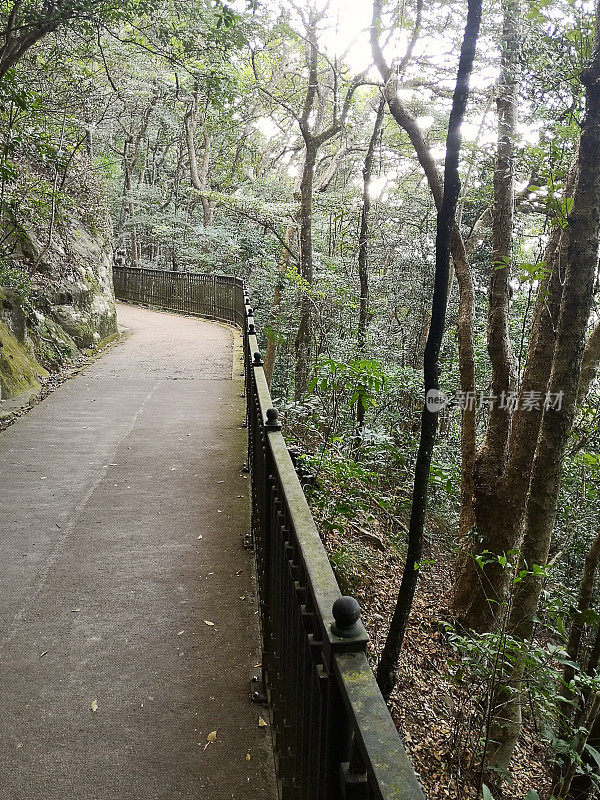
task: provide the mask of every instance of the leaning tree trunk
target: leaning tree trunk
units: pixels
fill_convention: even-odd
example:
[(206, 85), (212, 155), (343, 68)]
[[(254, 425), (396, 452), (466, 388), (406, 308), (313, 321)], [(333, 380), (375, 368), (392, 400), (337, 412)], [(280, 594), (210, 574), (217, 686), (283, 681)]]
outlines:
[(459, 160), (461, 146), (460, 127), (465, 113), (481, 18), (482, 0), (469, 0), (467, 20), (462, 44), (456, 85), (450, 115), (446, 147), (443, 195), (437, 218), (436, 247), (436, 261), (431, 320), (424, 358), (424, 381), (425, 399), (421, 419), (421, 434), (415, 469), (407, 553), (400, 590), (388, 634), (377, 670), (377, 681), (385, 698), (389, 697), (394, 687), (396, 665), (404, 637), (418, 578), (422, 548), (430, 468), (437, 429), (438, 413), (428, 407), (427, 398), (439, 390), (439, 356), (445, 324), (450, 267), (452, 233), (455, 221), (457, 203), (460, 191)]
[(34, 45), (48, 34), (53, 32), (74, 17), (77, 13), (72, 9), (61, 9), (61, 3), (45, 3), (42, 13), (26, 22), (21, 15), (23, 11), (21, 0), (13, 0), (11, 10), (8, 14), (6, 26), (3, 32), (4, 43), (0, 47), (0, 81), (7, 74)]
[[(600, 163), (597, 156), (600, 151), (600, 38), (598, 34), (600, 7), (598, 2), (596, 36), (592, 58), (581, 79), (586, 89), (586, 111), (580, 140), (578, 180), (569, 217), (569, 245), (555, 351), (549, 384), (549, 397), (556, 399), (544, 408), (533, 465), (525, 515), (521, 559), (531, 572), (516, 586), (508, 630), (513, 637), (525, 641), (531, 638), (542, 586), (542, 577), (531, 570), (532, 565), (546, 566), (555, 518), (565, 450), (575, 413), (585, 336), (592, 305), (597, 265), (600, 219)], [(489, 760), (490, 766), (502, 770), (506, 769), (520, 733), (519, 713), (521, 698), (520, 685), (523, 672), (523, 662), (517, 662), (508, 683), (513, 690), (495, 722), (493, 733), (497, 745)]]
[[(501, 478), (495, 482), (478, 481), (474, 488), (474, 507), (478, 538), (478, 542), (464, 559), (454, 587), (455, 596), (466, 598), (459, 615), (465, 627), (482, 632), (489, 631), (496, 625), (501, 604), (505, 597), (508, 573), (492, 560), (481, 569), (474, 558), (484, 552), (502, 554), (515, 548), (526, 503), (535, 446), (538, 436), (543, 406), (525, 409), (523, 399), (535, 393), (542, 398), (547, 390), (555, 346), (569, 240), (569, 230), (556, 225), (546, 248), (545, 260), (549, 273), (540, 285), (534, 310), (527, 359), (519, 393), (519, 402), (513, 414), (508, 447), (508, 460)], [(578, 167), (577, 153), (572, 162), (564, 192), (566, 197), (573, 197)]]
[[(391, 114), (399, 126), (407, 133), (425, 175), (438, 212), (442, 202), (442, 182), (431, 150), (416, 119), (403, 104), (398, 91), (398, 75), (402, 70), (393, 70), (386, 62), (379, 40), (381, 32), (381, 14), (382, 0), (373, 0), (373, 17), (370, 36), (373, 58), (385, 84), (384, 93)], [(473, 282), (466, 247), (459, 229), (455, 223), (452, 233), (451, 249), (459, 290), (459, 305), (457, 329), (461, 391), (466, 395), (475, 393), (475, 371), (473, 326), (475, 302)], [(460, 540), (465, 551), (470, 545), (468, 534), (473, 524), (473, 472), (476, 450), (476, 421), (475, 408), (471, 406), (463, 410), (461, 420), (461, 453), (462, 459), (461, 490)], [(420, 13), (421, 3), (417, 1), (417, 19), (411, 42), (399, 67), (406, 65), (420, 29)]]

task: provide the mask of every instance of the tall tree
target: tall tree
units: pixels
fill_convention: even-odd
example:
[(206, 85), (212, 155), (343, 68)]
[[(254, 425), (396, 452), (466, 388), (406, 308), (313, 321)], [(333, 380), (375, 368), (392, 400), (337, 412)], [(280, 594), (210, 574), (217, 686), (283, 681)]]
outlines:
[(438, 420), (438, 409), (427, 402), (435, 399), (439, 389), (439, 355), (444, 333), (450, 272), (451, 242), (460, 190), (459, 161), (461, 142), (460, 128), (465, 114), (482, 13), (482, 0), (469, 0), (467, 17), (447, 133), (443, 196), (437, 216), (436, 258), (431, 320), (424, 358), (424, 380), (425, 400), (421, 416), (421, 431), (415, 469), (407, 552), (401, 585), (389, 632), (377, 667), (377, 680), (384, 696), (388, 698), (395, 684), (395, 669), (402, 644), (418, 579), (419, 563), (421, 559), (429, 477)]
[[(586, 106), (579, 146), (578, 177), (569, 218), (569, 241), (556, 340), (548, 391), (561, 400), (544, 408), (533, 464), (527, 506), (523, 524), (522, 565), (530, 570), (517, 585), (507, 630), (515, 638), (526, 641), (531, 638), (542, 586), (542, 577), (531, 569), (532, 565), (547, 565), (565, 452), (575, 413), (586, 330), (589, 322), (598, 262), (600, 219), (600, 164), (597, 156), (600, 151), (600, 3), (597, 3), (595, 33), (592, 56), (581, 77), (586, 90)], [(515, 691), (501, 713), (506, 722), (495, 736), (499, 740), (492, 764), (504, 769), (514, 748), (519, 731), (520, 692)], [(520, 678), (523, 665), (517, 664), (511, 679)]]
[[(515, 388), (516, 375), (510, 336), (510, 308), (514, 215), (514, 161), (519, 81), (520, 25), (520, 12), (518, 0), (503, 0), (502, 57), (501, 74), (496, 93), (498, 124), (498, 140), (493, 182), (494, 202), (491, 209), (492, 231), (492, 254), (490, 271), (487, 346), (492, 368), (491, 397), (497, 399), (491, 404), (484, 442), (475, 457), (463, 462), (462, 472), (471, 471), (466, 480), (470, 490), (461, 497), (461, 520), (468, 520), (473, 527), (474, 475), (478, 486), (496, 485), (505, 467), (511, 422), (511, 408), (507, 398)], [(455, 609), (461, 609), (471, 601), (473, 587), (466, 581), (458, 580), (455, 587)], [(473, 577), (469, 551), (472, 546), (465, 537), (466, 531), (461, 529), (462, 548), (458, 562), (458, 573), (466, 571)], [(476, 402), (474, 396), (467, 401)]]
[[(573, 273), (564, 274), (565, 264), (570, 264), (574, 247), (584, 248), (583, 242), (573, 242), (575, 220), (579, 226), (577, 233), (592, 247), (598, 233), (590, 227), (585, 235), (582, 230), (581, 215), (574, 217), (573, 212), (566, 218), (556, 220), (545, 253), (546, 278), (541, 282), (534, 312), (527, 357), (516, 405), (510, 416), (508, 445), (505, 450), (506, 424), (498, 414), (493, 419), (496, 429), (485, 440), (499, 444), (502, 457), (499, 462), (489, 459), (484, 451), (475, 471), (473, 502), (477, 535), (469, 558), (464, 559), (457, 581), (455, 598), (467, 599), (466, 605), (457, 604), (457, 610), (467, 626), (480, 631), (490, 630), (494, 627), (502, 610), (510, 575), (495, 556), (506, 554), (518, 545), (521, 523), (525, 520), (522, 557), (531, 568), (532, 563), (543, 567), (553, 521), (566, 441), (573, 419), (569, 387), (573, 380), (579, 381), (581, 359), (592, 303), (593, 279), (587, 275), (579, 285)], [(563, 204), (565, 208), (575, 205), (575, 196), (582, 185), (580, 171), (582, 159), (580, 149), (565, 184)], [(588, 116), (593, 120), (593, 94), (586, 83)], [(530, 578), (519, 589), (520, 599), (537, 580)], [(561, 320), (570, 320), (569, 335), (560, 336)], [(552, 407), (555, 396), (562, 400), (560, 411)], [(569, 381), (558, 387), (557, 377), (566, 378), (568, 372)], [(474, 560), (476, 555), (483, 555), (483, 567)], [(573, 309), (571, 317), (564, 315), (563, 309)], [(528, 397), (538, 398), (535, 404), (527, 403)], [(529, 602), (521, 615), (525, 620), (529, 607)]]
[[(390, 65), (386, 61), (380, 41), (382, 21), (383, 0), (374, 0), (371, 34), (371, 47), (374, 61), (385, 84), (384, 92), (391, 115), (408, 136), (424, 173), (437, 210), (440, 210), (443, 194), (443, 184), (432, 151), (415, 116), (409, 111), (400, 94), (401, 80), (413, 54), (422, 27), (423, 0), (417, 0), (415, 22), (406, 52), (399, 63)], [(475, 306), (473, 282), (469, 262), (469, 249), (458, 227), (454, 224), (451, 240), (452, 262), (459, 289), (459, 303), (457, 323), (459, 370), (461, 390), (465, 397), (475, 396), (475, 366), (473, 326)], [(473, 473), (476, 451), (476, 411), (474, 403), (466, 403), (461, 413), (461, 507), (459, 531), (459, 539), (467, 546), (469, 531), (473, 524), (472, 498), (473, 494)]]
[[(303, 108), (297, 120), (304, 143), (305, 151), (300, 184), (299, 234), (300, 246), (300, 275), (309, 287), (313, 282), (313, 244), (312, 235), (314, 182), (317, 159), (320, 148), (343, 130), (354, 93), (362, 80), (362, 76), (353, 79), (347, 87), (340, 108), (338, 97), (333, 97), (330, 124), (324, 122), (325, 111), (319, 77), (319, 51), (317, 27), (324, 14), (312, 6), (304, 22), (306, 29), (308, 76)], [(304, 290), (301, 295), (299, 321), (295, 344), (295, 396), (298, 400), (305, 395), (309, 380), (312, 328), (311, 299), (308, 291)], [(328, 63), (333, 73), (333, 83), (336, 94), (339, 77), (335, 64)]]
[[(371, 204), (371, 184), (375, 151), (382, 129), (385, 112), (385, 99), (382, 94), (378, 104), (375, 121), (367, 149), (362, 172), (363, 178), (363, 193), (358, 242), (358, 267), (360, 290), (357, 338), (358, 352), (363, 353), (366, 344), (369, 315), (369, 272), (368, 263), (369, 227), (369, 219)], [(356, 443), (360, 445), (365, 417), (365, 402), (361, 393), (356, 402), (357, 430)]]

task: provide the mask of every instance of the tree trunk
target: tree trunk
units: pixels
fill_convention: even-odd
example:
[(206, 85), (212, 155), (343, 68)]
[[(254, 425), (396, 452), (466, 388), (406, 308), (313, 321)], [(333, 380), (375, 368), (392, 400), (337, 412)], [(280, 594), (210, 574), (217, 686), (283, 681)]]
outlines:
[(13, 68), (29, 49), (49, 33), (54, 31), (74, 16), (75, 12), (71, 10), (63, 10), (59, 8), (59, 4), (41, 14), (37, 19), (30, 20), (25, 24), (21, 24), (24, 20), (19, 18), (22, 4), (22, 0), (13, 0), (11, 11), (9, 12), (6, 27), (3, 33), (4, 43), (0, 48), (0, 81), (9, 70)]
[[(514, 388), (514, 370), (509, 327), (512, 244), (514, 217), (514, 150), (517, 121), (518, 65), (520, 38), (519, 26), (520, 12), (516, 0), (504, 0), (503, 49), (502, 75), (497, 95), (498, 123), (498, 143), (494, 177), (494, 197), (492, 231), (492, 257), (488, 319), (488, 336), (487, 345), (492, 369), (491, 396), (499, 399)], [(492, 402), (485, 439), (476, 463), (476, 471), (487, 474), (485, 480), (496, 481), (505, 467), (511, 416), (507, 403), (504, 408), (500, 402)]]
[[(557, 340), (549, 386), (549, 395), (561, 398), (562, 402), (544, 409), (539, 438), (534, 460), (524, 527), (522, 558), (529, 564), (546, 565), (554, 522), (565, 449), (574, 418), (585, 337), (591, 309), (596, 271), (600, 220), (600, 164), (597, 155), (600, 150), (600, 42), (596, 40), (593, 60), (582, 76), (582, 81), (586, 87), (586, 115), (583, 123), (579, 151), (579, 175), (569, 222), (570, 231), (567, 266), (557, 334)], [(531, 620), (537, 609), (541, 585), (538, 577), (532, 575), (518, 584), (512, 628), (522, 638), (528, 638), (532, 625)]]
[(124, 224), (127, 214), (131, 220), (130, 245), (131, 262), (134, 267), (140, 267), (140, 250), (136, 228), (133, 222), (135, 211), (133, 196), (133, 177), (139, 161), (141, 144), (146, 136), (152, 113), (159, 99), (159, 92), (155, 85), (148, 104), (143, 113), (139, 130), (135, 134), (127, 133), (122, 153), (124, 177), (124, 183), (122, 204), (118, 226), (119, 231)]
[(581, 373), (578, 390), (578, 396), (577, 400), (578, 404), (582, 404), (597, 373), (600, 362), (600, 323), (597, 323), (592, 332), (585, 347), (583, 356)]
[(311, 300), (308, 294), (313, 281), (312, 219), (313, 188), (317, 149), (315, 142), (311, 138), (307, 142), (300, 189), (300, 208), (299, 212), (300, 228), (300, 275), (303, 280), (303, 286), (301, 291), (300, 314), (299, 325), (295, 343), (295, 399), (299, 400), (306, 394), (310, 369), (310, 359), (312, 328)]
[[(397, 123), (408, 135), (427, 179), (438, 212), (442, 201), (442, 182), (429, 146), (415, 117), (410, 114), (402, 102), (398, 93), (398, 75), (402, 70), (393, 71), (386, 62), (379, 41), (381, 25), (381, 0), (374, 0), (371, 33), (371, 47), (374, 61), (385, 83), (384, 92), (390, 112)], [(475, 372), (473, 336), (474, 304), (474, 292), (467, 250), (459, 229), (455, 226), (452, 232), (451, 244), (452, 256), (459, 288), (458, 337), (461, 390), (466, 394), (475, 392)], [(473, 524), (473, 471), (476, 448), (475, 408), (468, 408), (462, 412), (461, 425), (461, 449), (462, 459), (461, 482), (461, 511), (460, 522), (461, 540), (465, 549), (469, 544), (468, 533)], [(400, 66), (406, 65), (420, 27), (420, 3), (417, 7), (417, 20), (413, 37)]]
[[(581, 757), (584, 751), (587, 742), (594, 737), (593, 741), (596, 745), (600, 732), (600, 692), (597, 692), (594, 697), (589, 712), (584, 721), (583, 730), (579, 732), (575, 749), (577, 756)], [(574, 758), (567, 771), (557, 794), (558, 797), (565, 798), (571, 793), (571, 789), (575, 776), (577, 766), (577, 762)], [(577, 797), (582, 799), (588, 796), (592, 786), (588, 777), (582, 786), (578, 787)]]
[[(568, 250), (569, 230), (557, 226), (551, 235), (545, 254), (545, 262), (549, 273), (539, 286), (533, 317), (527, 359), (520, 388), (518, 405), (512, 416), (506, 467), (500, 478), (494, 482), (483, 482), (481, 474), (474, 490), (474, 508), (479, 542), (463, 560), (455, 585), (455, 596), (466, 598), (467, 602), (461, 608), (460, 619), (466, 627), (482, 632), (491, 630), (496, 623), (505, 596), (508, 573), (493, 561), (480, 568), (473, 556), (487, 553), (503, 554), (515, 548), (526, 503), (535, 446), (538, 436), (543, 407), (526, 408), (522, 399), (534, 393), (543, 398), (547, 390), (554, 351)], [(573, 159), (565, 187), (565, 197), (572, 197), (578, 170), (578, 154)]]
[[(320, 89), (319, 78), (319, 52), (317, 38), (317, 26), (324, 12), (312, 7), (307, 22), (307, 52), (308, 80), (303, 110), (298, 122), (305, 146), (305, 157), (300, 188), (300, 275), (303, 281), (298, 331), (295, 342), (295, 397), (297, 401), (306, 394), (310, 370), (312, 329), (312, 300), (309, 293), (313, 278), (312, 221), (312, 207), (316, 159), (320, 147), (342, 131), (354, 93), (362, 81), (362, 76), (357, 77), (348, 85), (340, 111), (336, 102), (331, 124), (323, 129), (324, 110), (323, 93)], [(338, 85), (339, 76), (334, 67), (334, 85)]]
[[(203, 155), (201, 169), (198, 168), (198, 160), (195, 139), (195, 133), (200, 112), (198, 106), (198, 87), (195, 87), (190, 104), (186, 112), (184, 119), (185, 138), (188, 154), (191, 185), (198, 193), (205, 193), (208, 188), (208, 178), (210, 163), (210, 138), (205, 130), (203, 130)], [(202, 194), (200, 200), (203, 210), (203, 226), (207, 227), (213, 224), (213, 205), (209, 199)], [(204, 128), (205, 121), (202, 116), (201, 123)]]
[[(370, 188), (375, 150), (383, 124), (385, 108), (385, 98), (381, 96), (372, 133), (368, 145), (363, 168), (363, 201), (361, 213), (358, 248), (358, 267), (360, 287), (359, 315), (357, 337), (357, 346), (360, 353), (364, 351), (366, 344), (369, 315), (369, 281), (368, 258), (370, 199)], [(364, 397), (359, 395), (356, 405), (356, 418), (357, 428), (354, 443), (355, 455), (361, 447), (365, 415)]]
[(358, 267), (360, 287), (360, 296), (358, 330), (358, 350), (364, 350), (367, 332), (369, 309), (369, 284), (368, 261), (369, 217), (371, 200), (370, 195), (370, 187), (375, 149), (383, 123), (385, 107), (385, 100), (382, 96), (379, 104), (375, 122), (365, 158), (363, 170), (363, 202), (361, 212), (358, 253)]
[[(473, 333), (475, 302), (473, 282), (464, 243), (456, 225), (453, 231), (453, 263), (459, 289), (459, 303), (457, 323), (458, 352), (460, 385), (464, 397), (475, 396), (475, 363)], [(470, 532), (474, 525), (473, 496), (474, 487), (473, 478), (476, 454), (476, 411), (475, 404), (467, 403), (461, 412), (461, 475), (460, 496), (459, 541), (462, 553), (467, 553), (471, 544)], [(455, 596), (454, 601), (458, 602), (459, 598)]]
[(124, 191), (126, 199), (126, 207), (128, 211), (131, 226), (130, 229), (130, 258), (132, 267), (136, 268), (140, 267), (138, 252), (138, 245), (137, 230), (134, 222), (135, 210), (132, 198), (132, 191), (131, 170), (128, 163), (125, 166), (124, 187)]
[[(600, 531), (590, 546), (586, 556), (579, 594), (577, 611), (579, 616), (590, 608), (593, 594), (594, 582), (600, 558)], [(577, 662), (580, 656), (579, 651), (584, 632), (585, 625), (579, 617), (575, 617), (572, 622), (566, 650), (571, 661)], [(575, 677), (575, 668), (567, 664), (563, 670), (563, 679), (565, 686), (563, 690), (567, 699), (572, 699), (572, 694), (567, 687)], [(572, 716), (572, 707), (565, 701), (561, 706), (561, 711), (565, 718)], [(579, 665), (584, 669), (584, 664)]]
[(459, 159), (461, 146), (460, 127), (465, 113), (469, 92), (469, 81), (472, 70), (481, 18), (481, 0), (468, 0), (468, 12), (447, 134), (443, 195), (437, 218), (436, 247), (436, 262), (431, 321), (424, 359), (424, 387), (426, 400), (423, 406), (419, 447), (416, 460), (407, 553), (400, 590), (389, 631), (377, 670), (377, 681), (385, 698), (389, 697), (395, 685), (395, 669), (402, 644), (417, 584), (422, 548), (430, 468), (437, 428), (438, 412), (427, 407), (427, 397), (439, 389), (439, 354), (444, 332), (449, 281), (452, 233), (455, 222), (456, 208), (460, 192)]
[(270, 330), (268, 334), (264, 360), (264, 371), (268, 386), (271, 388), (277, 352), (277, 321), (279, 317), (282, 300), (282, 282), (283, 276), (288, 268), (290, 260), (290, 249), (297, 230), (296, 223), (294, 222), (289, 224), (286, 230), (284, 238), (285, 245), (282, 249), (278, 269), (278, 274), (274, 291), (269, 324)]
[[(597, 157), (600, 147), (600, 40), (597, 25), (593, 56), (581, 79), (586, 89), (586, 109), (579, 146), (579, 172), (569, 222), (570, 231), (567, 263), (554, 356), (549, 384), (550, 395), (561, 400), (544, 408), (533, 465), (525, 516), (521, 559), (530, 571), (533, 565), (546, 566), (554, 523), (564, 455), (575, 412), (585, 336), (591, 310), (596, 272), (600, 221), (600, 164)], [(539, 575), (529, 574), (516, 587), (508, 629), (513, 638), (530, 640), (543, 582)], [(520, 725), (497, 725), (494, 738), (498, 741), (497, 755), (488, 762), (495, 768), (506, 769), (520, 731)], [(521, 694), (516, 687), (503, 714), (512, 718), (511, 707), (521, 706)], [(522, 664), (517, 663), (515, 670), (518, 679), (522, 673)], [(597, 16), (600, 11), (600, 2), (597, 7)]]
[[(476, 479), (479, 484), (495, 485), (505, 468), (509, 433), (512, 413), (508, 403), (501, 405), (500, 398), (505, 397), (514, 386), (513, 360), (510, 343), (509, 316), (512, 247), (514, 217), (514, 150), (517, 119), (519, 32), (519, 15), (518, 0), (504, 0), (502, 71), (497, 91), (498, 135), (497, 153), (494, 174), (494, 197), (492, 231), (492, 256), (488, 318), (488, 351), (492, 367), (491, 398), (498, 398), (491, 405), (485, 439), (479, 453), (475, 456), (475, 402), (468, 402), (462, 413), (469, 415), (468, 428), (472, 435), (462, 437), (461, 510), (459, 529), (460, 550), (456, 570), (459, 579), (454, 583), (453, 608), (458, 617), (464, 616), (472, 595), (472, 584), (459, 578), (465, 573), (473, 573), (468, 562), (473, 544), (468, 534), (475, 521), (473, 502)], [(475, 360), (472, 356), (461, 371), (461, 377)], [(462, 266), (459, 260), (457, 268), (457, 279), (461, 280)], [(467, 381), (474, 384), (474, 374)], [(459, 311), (459, 326), (462, 319)], [(472, 320), (468, 330), (472, 331)]]

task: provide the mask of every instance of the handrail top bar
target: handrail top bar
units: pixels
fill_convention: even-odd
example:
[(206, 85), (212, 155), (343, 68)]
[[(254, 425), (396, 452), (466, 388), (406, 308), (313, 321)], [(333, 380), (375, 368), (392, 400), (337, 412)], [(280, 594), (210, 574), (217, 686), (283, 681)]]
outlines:
[(368, 771), (373, 778), (372, 785), (377, 791), (376, 800), (425, 800), (424, 794), (394, 723), (382, 698), (373, 676), (372, 670), (364, 653), (339, 653), (334, 656), (333, 665), (334, 672), (345, 687), (344, 700), (347, 712), (354, 721), (354, 731)]
[[(364, 626), (360, 623), (358, 635), (349, 639), (343, 639), (335, 635), (331, 629), (334, 622), (332, 609), (335, 601), (341, 597), (341, 592), (319, 534), (311, 511), (292, 461), (283, 436), (280, 432), (269, 433), (268, 441), (283, 493), (283, 499), (289, 512), (315, 604), (324, 623), (324, 635), (329, 645), (335, 645), (337, 649), (364, 649), (369, 639)], [(264, 427), (267, 419), (267, 411), (273, 407), (270, 393), (262, 366), (255, 366), (254, 371), (261, 418)], [(257, 341), (256, 335), (249, 335), (250, 357), (254, 353), (253, 346)]]
[(285, 442), (281, 432), (274, 432), (267, 437), (275, 466), (283, 489), (285, 502), (296, 534), (297, 543), (310, 586), (314, 602), (323, 621), (323, 634), (329, 647), (325, 651), (358, 650), (363, 651), (370, 639), (363, 625), (359, 620), (357, 634), (348, 640), (333, 633), (334, 618), (332, 609), (334, 604), (342, 595), (317, 529)]
[(243, 281), (240, 277), (228, 275), (224, 273), (216, 272), (193, 272), (174, 270), (166, 270), (147, 267), (134, 267), (114, 264), (112, 269), (130, 271), (136, 273), (142, 273), (142, 272), (181, 277), (192, 275), (210, 278), (213, 277), (222, 278), (234, 284), (239, 283), (243, 287)]

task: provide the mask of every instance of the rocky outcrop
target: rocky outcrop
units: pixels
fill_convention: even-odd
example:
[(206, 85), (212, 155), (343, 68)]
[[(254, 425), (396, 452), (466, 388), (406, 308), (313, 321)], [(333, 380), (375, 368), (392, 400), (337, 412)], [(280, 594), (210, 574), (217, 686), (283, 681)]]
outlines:
[[(24, 338), (20, 341), (12, 332), (6, 322), (0, 319), (0, 399), (17, 396), (29, 392), (35, 391), (40, 388), (42, 380), (48, 377), (48, 373), (37, 360), (33, 354), (31, 349), (26, 346)], [(0, 304), (5, 300), (5, 296), (0, 290)]]
[[(51, 213), (40, 213), (33, 202), (22, 207), (5, 209), (2, 223), (5, 230), (4, 256), (0, 268), (0, 400), (35, 389), (48, 373), (81, 354), (83, 350), (95, 349), (118, 333), (112, 282), (112, 229), (103, 187), (88, 162), (81, 157), (71, 168), (58, 200), (54, 200)], [(35, 194), (34, 180), (50, 182), (41, 168), (28, 166), (26, 176)]]

